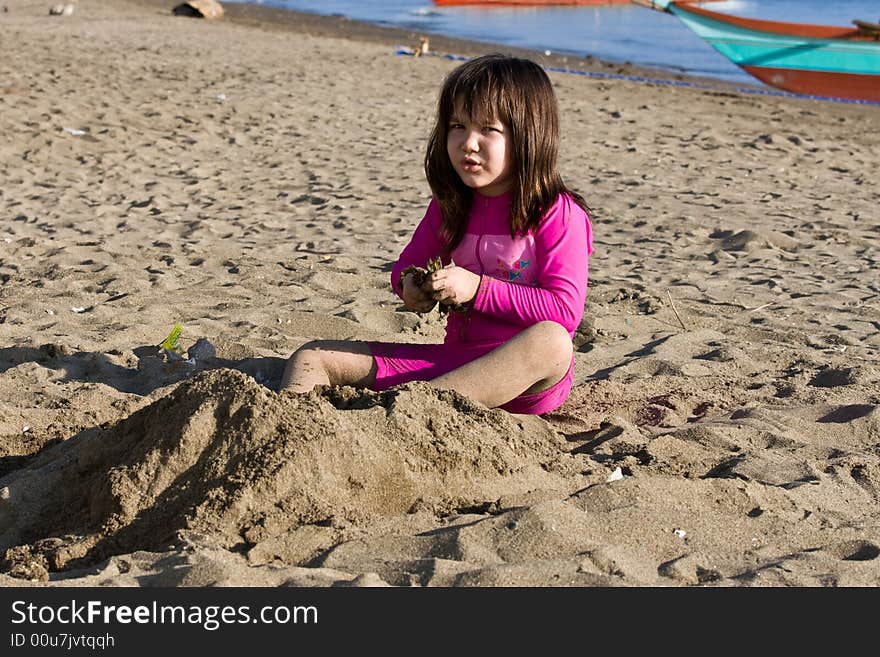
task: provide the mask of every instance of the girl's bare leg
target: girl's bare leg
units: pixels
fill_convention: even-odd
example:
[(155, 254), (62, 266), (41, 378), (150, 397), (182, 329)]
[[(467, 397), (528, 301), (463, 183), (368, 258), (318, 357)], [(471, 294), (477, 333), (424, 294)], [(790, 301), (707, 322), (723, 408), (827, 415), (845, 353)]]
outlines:
[[(431, 381), (435, 387), (454, 390), (489, 407), (497, 407), (524, 393), (536, 393), (552, 387), (566, 374), (570, 365), (573, 348), (569, 334), (560, 324), (547, 321), (531, 326), (504, 344), (481, 357)], [(375, 382), (376, 364), (366, 343), (353, 341), (313, 341), (301, 346), (287, 361), (280, 388), (298, 392), (309, 392), (317, 385), (350, 385), (358, 387), (369, 387)]]
[(497, 407), (524, 393), (536, 393), (550, 388), (565, 376), (570, 366), (573, 348), (570, 336), (563, 326), (555, 322), (545, 321), (529, 327), (504, 344), (485, 355), (431, 381), (433, 386), (454, 390), (489, 407)]
[(369, 387), (375, 381), (376, 367), (375, 362), (369, 348), (365, 342), (321, 340), (307, 343), (298, 349), (288, 360), (282, 378), (280, 388), (302, 393), (311, 391), (316, 385), (349, 385), (359, 387)]

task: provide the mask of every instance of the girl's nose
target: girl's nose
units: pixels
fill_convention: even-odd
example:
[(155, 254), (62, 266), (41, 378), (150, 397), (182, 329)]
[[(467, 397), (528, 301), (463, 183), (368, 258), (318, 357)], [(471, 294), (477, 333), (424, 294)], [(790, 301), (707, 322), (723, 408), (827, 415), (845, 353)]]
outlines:
[(478, 134), (474, 131), (468, 131), (466, 135), (463, 143), (463, 147), (465, 151), (470, 152), (477, 152), (479, 148)]

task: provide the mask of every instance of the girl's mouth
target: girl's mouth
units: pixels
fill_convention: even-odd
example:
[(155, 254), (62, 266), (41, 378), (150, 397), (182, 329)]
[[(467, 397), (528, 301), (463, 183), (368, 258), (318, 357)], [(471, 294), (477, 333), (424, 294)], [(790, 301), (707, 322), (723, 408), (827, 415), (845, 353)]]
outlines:
[(481, 164), (478, 160), (468, 157), (463, 160), (462, 165), (463, 169), (469, 172), (474, 172), (481, 168)]

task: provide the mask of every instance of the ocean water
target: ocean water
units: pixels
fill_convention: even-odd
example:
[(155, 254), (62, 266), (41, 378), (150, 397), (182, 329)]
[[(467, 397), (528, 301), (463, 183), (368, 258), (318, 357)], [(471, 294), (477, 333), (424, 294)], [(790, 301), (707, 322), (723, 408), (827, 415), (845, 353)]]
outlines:
[[(253, 4), (264, 4), (324, 15), (343, 15), (354, 19), (424, 32), (583, 57), (589, 55), (610, 61), (625, 62), (735, 82), (757, 83), (695, 35), (674, 16), (635, 5), (617, 5), (590, 7), (439, 7), (429, 0), (246, 0)], [(850, 26), (853, 19), (880, 21), (880, 0), (727, 0), (708, 4), (707, 8), (737, 15), (796, 22)]]

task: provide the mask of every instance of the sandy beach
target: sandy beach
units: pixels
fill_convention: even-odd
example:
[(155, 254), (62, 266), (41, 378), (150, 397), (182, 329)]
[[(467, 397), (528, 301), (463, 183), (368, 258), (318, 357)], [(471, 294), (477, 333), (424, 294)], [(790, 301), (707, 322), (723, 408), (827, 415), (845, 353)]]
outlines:
[[(592, 205), (596, 243), (584, 320), (576, 335), (575, 388), (561, 410), (542, 417), (512, 415), (419, 382), (381, 393), (335, 388), (300, 396), (276, 392), (285, 358), (310, 338), (347, 338), (426, 342), (442, 340), (443, 316), (408, 313), (389, 287), (389, 271), (430, 200), (421, 163), (440, 85), (455, 59), (395, 55), (396, 45), (416, 46), (419, 34), (253, 6), (230, 5), (219, 22), (172, 16), (173, 1), (79, 0), (72, 16), (50, 16), (45, 0), (1, 0), (0, 15), (0, 586), (722, 586), (880, 586), (880, 230), (880, 107), (739, 92), (721, 83), (701, 88), (550, 72), (562, 106), (562, 174)], [(534, 55), (543, 63), (601, 72), (642, 73), (624, 65)], [(511, 49), (431, 37), (433, 52), (464, 55)], [(181, 358), (157, 347), (178, 322)]]

